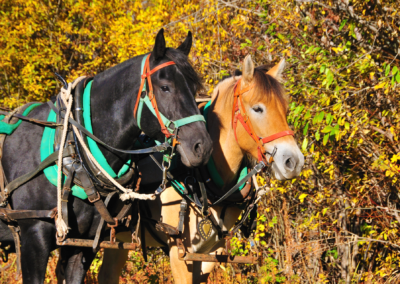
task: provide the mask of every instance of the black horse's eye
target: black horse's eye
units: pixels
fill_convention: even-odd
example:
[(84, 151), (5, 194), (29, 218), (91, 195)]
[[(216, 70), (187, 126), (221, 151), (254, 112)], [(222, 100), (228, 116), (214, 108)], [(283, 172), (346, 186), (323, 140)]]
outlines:
[(263, 108), (259, 107), (260, 106), (256, 106), (252, 108), (255, 112), (259, 113), (263, 113)]
[(162, 86), (161, 89), (163, 92), (170, 92), (170, 90), (168, 86)]

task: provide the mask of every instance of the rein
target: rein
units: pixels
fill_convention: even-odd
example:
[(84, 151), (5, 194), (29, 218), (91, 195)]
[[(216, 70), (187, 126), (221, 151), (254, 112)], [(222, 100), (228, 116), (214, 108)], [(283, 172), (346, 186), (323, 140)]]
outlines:
[(282, 131), (266, 137), (262, 138), (256, 134), (247, 114), (244, 105), (242, 97), (243, 94), (251, 90), (255, 86), (253, 84), (241, 90), (240, 86), (241, 78), (236, 83), (234, 87), (234, 99), (232, 113), (232, 127), (234, 131), (236, 141), (238, 142), (237, 135), (237, 125), (238, 119), (246, 131), (252, 138), (256, 142), (258, 151), (258, 162), (263, 161), (265, 165), (272, 163), (273, 159), (272, 154), (270, 159), (268, 161), (265, 155), (266, 151), (263, 149), (263, 145), (267, 143), (271, 142), (279, 138), (290, 135), (294, 136), (294, 132), (290, 130)]
[[(154, 95), (152, 83), (151, 79), (151, 75), (163, 68), (171, 65), (175, 65), (175, 62), (171, 61), (161, 64), (150, 70), (150, 65), (149, 61), (151, 53), (147, 55), (145, 55), (142, 61), (141, 74), (141, 84), (138, 93), (134, 110), (133, 114), (137, 121), (138, 127), (141, 128), (140, 124), (143, 105), (145, 104), (157, 119), (161, 127), (161, 132), (165, 135), (167, 139), (175, 136), (174, 131), (176, 134), (176, 129), (180, 127), (194, 122), (201, 121), (205, 123), (205, 119), (201, 114), (197, 115), (194, 115), (173, 121), (169, 120), (159, 111), (155, 96)], [(149, 91), (147, 92), (146, 81), (149, 86)], [(174, 129), (170, 128), (171, 124), (174, 124)]]

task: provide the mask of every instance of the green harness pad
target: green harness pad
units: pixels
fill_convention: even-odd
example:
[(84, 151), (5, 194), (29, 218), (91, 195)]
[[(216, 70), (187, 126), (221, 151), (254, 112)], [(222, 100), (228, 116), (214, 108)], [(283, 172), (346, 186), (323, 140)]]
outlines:
[[(216, 168), (212, 155), (211, 156), (208, 163), (207, 164), (207, 169), (213, 182), (220, 188), (224, 187), (224, 183), (222, 178), (219, 174)], [(242, 163), (239, 176), (237, 182), (237, 183), (241, 181), (247, 174), (248, 172), (248, 168)], [(208, 116), (209, 106), (211, 105), (211, 101), (209, 101), (205, 106), (203, 112), (203, 113), (205, 120), (207, 129), (208, 131)], [(174, 180), (170, 182), (174, 188), (183, 194), (184, 190), (183, 186), (178, 182), (178, 181)], [(244, 184), (240, 186), (238, 190), (242, 190), (246, 183), (244, 183)]]
[[(10, 135), (14, 132), (17, 127), (21, 124), (22, 120), (20, 119), (14, 124), (9, 124), (3, 121), (5, 117), (5, 115), (0, 115), (0, 133)], [(26, 116), (35, 108), (40, 105), (42, 104), (40, 103), (35, 103), (26, 108), (22, 115), (25, 116)]]
[[(89, 149), (95, 158), (104, 170), (114, 178), (119, 177), (126, 173), (129, 169), (131, 162), (131, 160), (124, 164), (117, 175), (107, 161), (95, 141), (88, 137), (88, 141)], [(42, 138), (40, 150), (41, 156), (41, 162), (54, 152), (54, 141), (56, 130), (55, 128), (45, 127)], [(93, 134), (91, 122), (90, 99), (90, 94), (92, 82), (91, 80), (84, 90), (83, 101), (83, 114), (85, 127), (89, 132)], [(45, 169), (44, 173), (46, 177), (53, 185), (57, 186), (57, 175), (58, 167), (56, 164)], [(76, 185), (72, 186), (72, 195), (82, 199), (87, 199), (87, 196), (83, 188)], [(51, 109), (47, 120), (50, 122), (56, 122), (56, 113)], [(63, 174), (63, 184), (66, 178)]]

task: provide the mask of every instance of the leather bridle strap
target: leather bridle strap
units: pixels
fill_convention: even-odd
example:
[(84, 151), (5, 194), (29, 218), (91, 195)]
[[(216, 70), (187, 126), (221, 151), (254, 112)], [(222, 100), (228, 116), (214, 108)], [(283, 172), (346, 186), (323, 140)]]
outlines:
[[(168, 138), (173, 135), (167, 130), (167, 129), (161, 117), (158, 107), (157, 103), (154, 96), (152, 83), (151, 80), (151, 75), (155, 73), (157, 71), (165, 67), (176, 64), (174, 63), (176, 62), (170, 61), (162, 64), (156, 67), (152, 70), (150, 70), (150, 65), (149, 58), (150, 60), (150, 55), (148, 55), (145, 61), (145, 63), (143, 73), (141, 76), (141, 87), (139, 90), (136, 104), (138, 104), (142, 91), (147, 91), (142, 89), (145, 88), (145, 82), (147, 77), (149, 87), (149, 91), (148, 96), (150, 100), (159, 122), (161, 127), (161, 132)], [(135, 105), (135, 109), (136, 111), (136, 107)]]
[(250, 90), (254, 87), (254, 84), (250, 85), (245, 88), (241, 90), (240, 88), (241, 78), (236, 83), (234, 87), (234, 99), (232, 113), (232, 127), (234, 131), (236, 141), (238, 141), (237, 136), (237, 123), (239, 120), (246, 131), (253, 139), (256, 142), (258, 151), (258, 162), (264, 161), (266, 165), (272, 162), (266, 159), (265, 152), (263, 145), (270, 142), (282, 137), (290, 135), (294, 136), (294, 132), (290, 130), (287, 130), (276, 133), (267, 137), (261, 138), (256, 134), (247, 114), (244, 105), (242, 98), (242, 95)]
[[(204, 117), (201, 115), (194, 115), (176, 120), (177, 121), (171, 121), (168, 119), (159, 111), (157, 103), (154, 95), (152, 82), (151, 81), (151, 75), (163, 68), (175, 64), (175, 62), (171, 61), (162, 64), (150, 70), (150, 66), (149, 59), (151, 54), (149, 54), (144, 56), (143, 61), (142, 59), (141, 83), (137, 97), (135, 106), (134, 111), (134, 117), (136, 118), (138, 126), (140, 127), (141, 116), (143, 105), (144, 103), (156, 117), (161, 127), (161, 132), (168, 138), (174, 135), (174, 129), (170, 129), (169, 125), (173, 124), (176, 129), (187, 124), (199, 121), (203, 121), (205, 123)], [(147, 94), (146, 81), (147, 80), (149, 87), (149, 91)], [(146, 94), (143, 98), (142, 93)]]

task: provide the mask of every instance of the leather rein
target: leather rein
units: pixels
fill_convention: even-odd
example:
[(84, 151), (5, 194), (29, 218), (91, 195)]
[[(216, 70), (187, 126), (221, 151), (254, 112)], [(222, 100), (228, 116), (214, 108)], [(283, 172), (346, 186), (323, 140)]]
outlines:
[(234, 131), (236, 141), (238, 142), (237, 133), (237, 123), (239, 120), (246, 131), (252, 138), (256, 142), (257, 146), (258, 156), (258, 162), (263, 161), (265, 165), (271, 164), (273, 161), (273, 154), (268, 161), (265, 154), (266, 152), (262, 146), (279, 138), (290, 135), (294, 136), (294, 132), (290, 130), (285, 130), (263, 138), (259, 137), (255, 132), (251, 122), (249, 118), (243, 103), (242, 95), (247, 92), (254, 88), (254, 84), (250, 85), (243, 89), (240, 89), (241, 78), (236, 83), (234, 87), (234, 99), (232, 111), (232, 127)]

